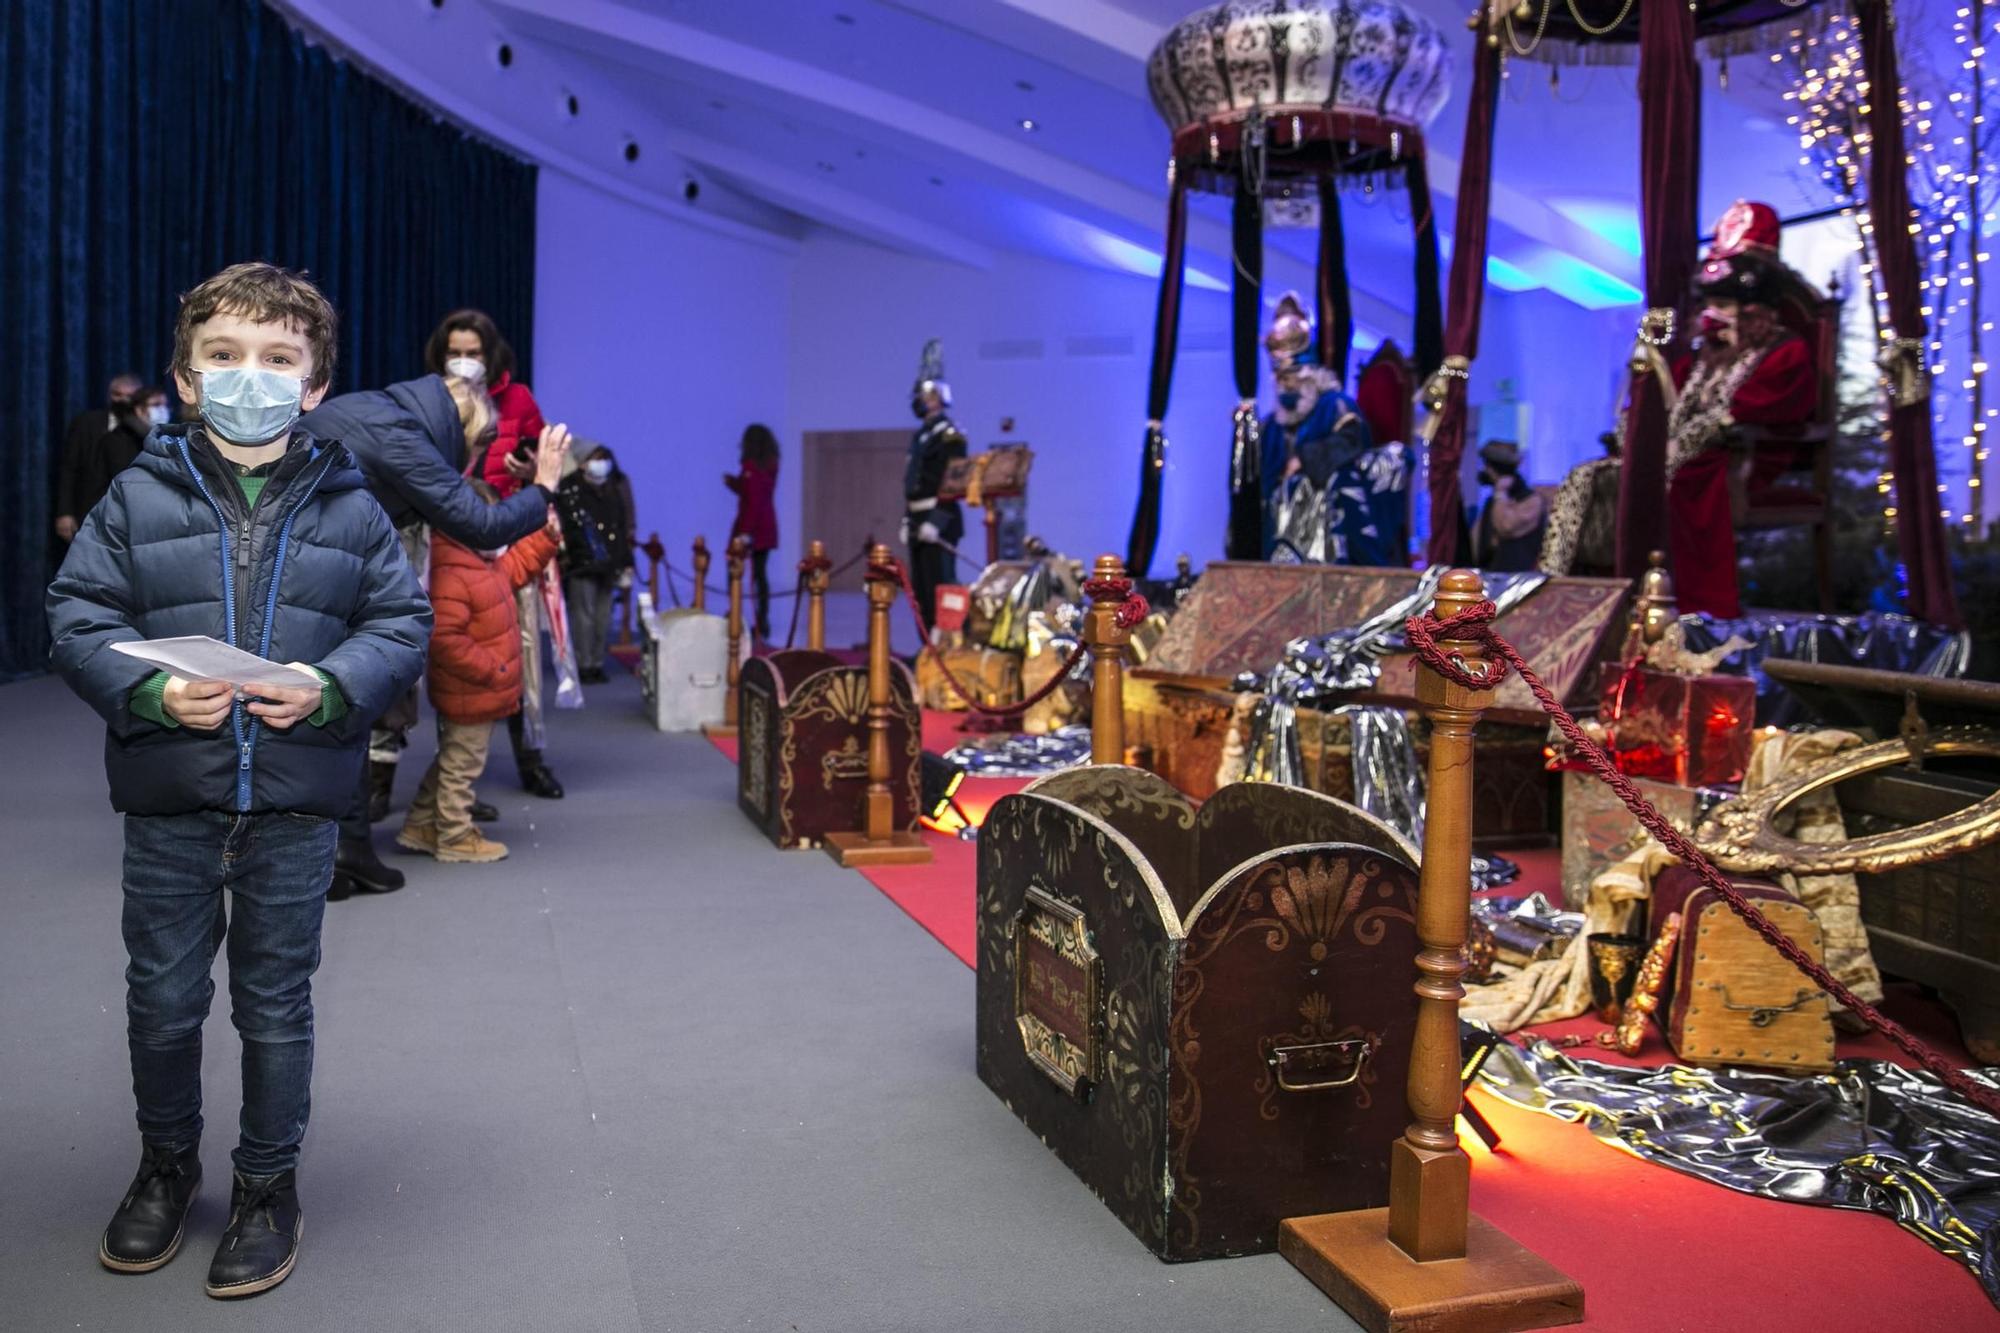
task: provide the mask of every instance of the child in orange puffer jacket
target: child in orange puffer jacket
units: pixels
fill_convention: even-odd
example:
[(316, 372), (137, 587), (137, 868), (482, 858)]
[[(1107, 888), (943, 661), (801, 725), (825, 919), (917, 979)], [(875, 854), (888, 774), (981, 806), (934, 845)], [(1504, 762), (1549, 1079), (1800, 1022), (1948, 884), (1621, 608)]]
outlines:
[[(430, 555), (430, 596), (435, 619), (429, 654), (429, 697), (438, 714), (438, 752), (423, 779), (396, 842), (405, 849), (427, 853), (442, 862), (493, 862), (507, 857), (507, 846), (482, 836), (471, 818), (475, 783), (485, 768), (492, 726), (521, 708), (521, 639), (514, 591), (531, 583), (559, 552), (561, 532), (552, 507), (550, 524), (493, 556), (475, 552), (434, 531)], [(498, 496), (482, 482), (472, 486), (492, 504)]]

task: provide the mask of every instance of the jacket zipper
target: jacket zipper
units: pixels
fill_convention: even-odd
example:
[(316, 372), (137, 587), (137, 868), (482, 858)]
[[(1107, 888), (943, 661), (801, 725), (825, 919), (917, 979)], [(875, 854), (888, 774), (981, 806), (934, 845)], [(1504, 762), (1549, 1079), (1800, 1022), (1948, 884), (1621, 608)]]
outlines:
[[(283, 567), (288, 550), (290, 532), (297, 515), (310, 500), (332, 465), (331, 457), (307, 485), (305, 491), (287, 512), (280, 525), (272, 573), (268, 590), (258, 655), (268, 659), (273, 632), (276, 604)], [(248, 812), (250, 797), (251, 765), (257, 741), (263, 730), (262, 723), (253, 721), (247, 743), (242, 746), (239, 774), (238, 809)]]
[[(217, 517), (226, 619), (226, 638), (231, 647), (237, 647), (237, 625), (234, 572), (237, 561), (232, 559), (229, 521), (192, 460), (185, 438), (177, 441), (177, 447), (198, 491), (209, 504)], [(251, 747), (246, 738), (244, 705), (239, 697), (232, 701), (231, 721), (238, 757), (238, 811), (247, 811)], [(248, 549), (245, 541), (239, 544), (239, 551)]]

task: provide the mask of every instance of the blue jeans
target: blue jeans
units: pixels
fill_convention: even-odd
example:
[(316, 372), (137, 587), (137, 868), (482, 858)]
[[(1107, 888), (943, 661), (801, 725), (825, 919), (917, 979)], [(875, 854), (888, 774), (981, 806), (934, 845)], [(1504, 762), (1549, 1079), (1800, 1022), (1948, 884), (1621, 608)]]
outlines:
[[(241, 1137), (232, 1160), (245, 1175), (267, 1175), (295, 1168), (309, 1113), (314, 1031), (310, 980), (319, 963), (324, 906), (332, 875), (337, 826), (332, 820), (279, 813), (248, 815), (205, 812), (174, 816), (126, 816), (125, 827), (123, 934), (128, 953), (128, 1032), (138, 1124), (145, 1143), (179, 1150), (197, 1146), (202, 1132), (201, 1093), (202, 1028), (215, 990), (210, 974), (216, 952), (226, 939), (232, 1020), (243, 1043)], [(225, 912), (223, 889), (233, 896), (233, 911)]]

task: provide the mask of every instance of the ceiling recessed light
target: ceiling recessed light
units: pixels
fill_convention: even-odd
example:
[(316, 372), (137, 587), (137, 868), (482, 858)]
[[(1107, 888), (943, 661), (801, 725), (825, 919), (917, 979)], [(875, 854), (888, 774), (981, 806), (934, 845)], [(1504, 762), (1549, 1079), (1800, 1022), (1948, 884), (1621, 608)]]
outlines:
[(721, 99), (711, 99), (708, 104), (713, 109), (719, 111), (726, 111), (728, 107), (727, 103)]
[(857, 20), (851, 15), (844, 13), (836, 12), (832, 17), (836, 23), (847, 26), (854, 26)]
[(1037, 122), (1031, 118), (1022, 118), (1018, 123), (1022, 130), (1028, 132), (1034, 132), (1039, 128)]
[(929, 183), (934, 186), (942, 187), (945, 182), (941, 177), (935, 176), (930, 176)]
[(623, 150), (623, 158), (628, 163), (635, 163), (640, 157), (640, 146), (635, 139), (627, 138), (624, 143)]
[(1015, 87), (1019, 90), (1025, 92), (1031, 92), (1035, 90), (1034, 83), (1026, 79), (1019, 79), (1015, 81)]
[(564, 90), (561, 103), (562, 108), (569, 117), (574, 118), (580, 114), (580, 103), (578, 97), (572, 92)]
[(510, 67), (513, 61), (514, 55), (511, 45), (503, 41), (496, 47), (495, 58), (502, 69)]

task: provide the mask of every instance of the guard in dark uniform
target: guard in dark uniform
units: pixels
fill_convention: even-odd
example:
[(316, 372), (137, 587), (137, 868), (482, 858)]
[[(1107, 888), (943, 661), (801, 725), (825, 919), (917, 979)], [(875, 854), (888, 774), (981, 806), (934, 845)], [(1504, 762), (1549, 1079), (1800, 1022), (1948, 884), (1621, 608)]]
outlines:
[(944, 378), (940, 341), (934, 338), (926, 344), (911, 399), (912, 412), (922, 423), (913, 436), (904, 479), (906, 506), (902, 536), (908, 547), (911, 581), (920, 606), (925, 631), (928, 636), (936, 617), (935, 598), (937, 587), (956, 581), (955, 548), (965, 533), (962, 513), (957, 501), (940, 501), (938, 494), (951, 461), (967, 456), (966, 438), (946, 413), (952, 402), (950, 389)]

